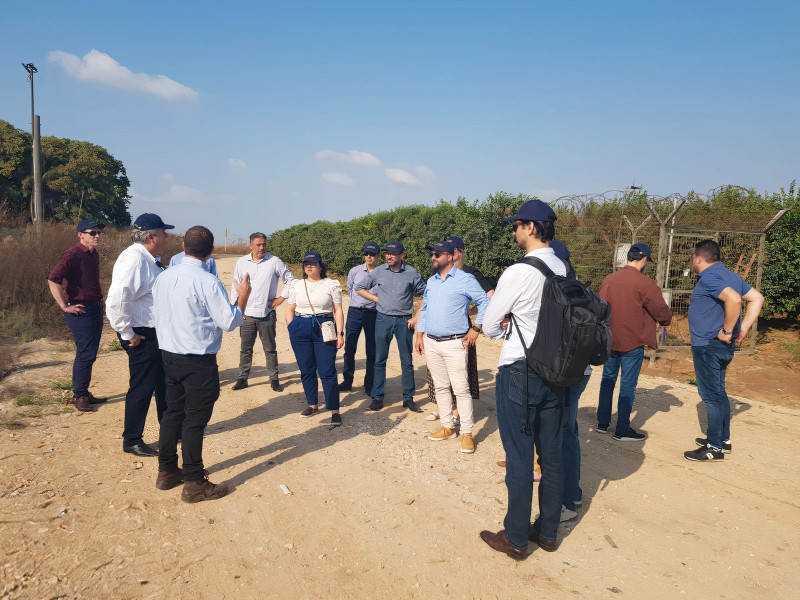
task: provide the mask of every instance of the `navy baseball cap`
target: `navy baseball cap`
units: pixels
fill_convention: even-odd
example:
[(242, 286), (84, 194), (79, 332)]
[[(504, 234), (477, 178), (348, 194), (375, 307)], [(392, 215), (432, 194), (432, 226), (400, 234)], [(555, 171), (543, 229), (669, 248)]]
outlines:
[(405, 252), (404, 247), (402, 243), (398, 241), (391, 241), (382, 249), (386, 252), (398, 254), (402, 254)]
[(645, 244), (641, 243), (636, 243), (631, 246), (630, 250), (638, 253), (642, 256), (651, 257), (651, 250), (649, 246)]
[(559, 240), (552, 240), (549, 245), (554, 251), (557, 257), (562, 260), (569, 260), (570, 256), (570, 252), (565, 244)]
[(166, 224), (163, 221), (159, 216), (153, 213), (144, 213), (137, 217), (134, 223), (134, 227), (138, 229), (147, 231), (148, 230), (162, 229), (166, 230), (175, 228), (175, 226)]
[(557, 218), (553, 210), (550, 206), (538, 199), (534, 199), (526, 202), (521, 206), (517, 214), (504, 218), (503, 222), (515, 221), (519, 220), (524, 221), (546, 221), (555, 222)]
[(322, 264), (321, 256), (318, 252), (314, 251), (307, 251), (303, 259), (303, 263), (315, 263)]
[(94, 219), (85, 219), (80, 221), (76, 227), (76, 232), (84, 232), (85, 230), (94, 228), (103, 229), (106, 225), (97, 223)]
[(434, 252), (453, 254), (454, 247), (452, 243), (446, 240), (438, 242), (431, 246), (425, 246), (426, 250)]
[(380, 253), (380, 248), (378, 244), (372, 241), (370, 241), (364, 245), (363, 252), (366, 253), (374, 254), (376, 255)]
[(451, 243), (454, 249), (456, 248), (464, 250), (464, 244), (462, 238), (458, 236), (448, 236), (445, 241)]

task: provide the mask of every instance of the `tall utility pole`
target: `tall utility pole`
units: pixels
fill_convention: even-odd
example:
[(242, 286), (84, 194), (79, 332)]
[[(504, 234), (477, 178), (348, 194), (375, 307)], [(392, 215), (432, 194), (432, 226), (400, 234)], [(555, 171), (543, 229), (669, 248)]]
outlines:
[(28, 72), (28, 79), (31, 84), (31, 113), (32, 135), (32, 155), (33, 177), (32, 220), (36, 225), (40, 225), (43, 220), (43, 215), (41, 170), (40, 147), (40, 126), (39, 117), (35, 115), (34, 106), (34, 75), (39, 70), (31, 63), (22, 63), (23, 68)]

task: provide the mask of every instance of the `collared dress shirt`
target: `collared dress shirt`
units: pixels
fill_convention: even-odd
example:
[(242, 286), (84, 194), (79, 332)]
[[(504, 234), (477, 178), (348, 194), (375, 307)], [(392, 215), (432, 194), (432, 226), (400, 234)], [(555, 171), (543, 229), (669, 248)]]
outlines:
[(123, 340), (131, 340), (135, 334), (132, 327), (154, 327), (152, 289), (157, 277), (164, 271), (156, 263), (156, 258), (152, 256), (142, 244), (134, 243), (122, 252), (115, 263), (112, 272), (112, 279), (106, 303), (106, 314), (113, 330), (118, 332)]
[(57, 284), (62, 284), (63, 280), (67, 279), (66, 295), (70, 303), (91, 302), (98, 302), (103, 298), (100, 284), (99, 255), (96, 249), (91, 249), (79, 242), (63, 254), (59, 262), (49, 274), (48, 279)]
[[(545, 277), (538, 269), (526, 264), (514, 264), (505, 270), (500, 279), (483, 317), (483, 331), (487, 336), (494, 337), (505, 336), (498, 366), (511, 364), (525, 357), (524, 349), (514, 328), (510, 324), (508, 331), (502, 328), (501, 323), (507, 314), (513, 313), (526, 344), (530, 346), (536, 333)], [(555, 255), (554, 251), (550, 247), (534, 250), (525, 256), (540, 258), (556, 275), (566, 276), (566, 264)]]
[[(367, 310), (376, 310), (376, 303), (364, 298), (356, 293), (355, 286), (357, 283), (361, 283), (368, 278), (369, 272), (365, 264), (355, 265), (349, 272), (347, 279), (347, 290), (350, 297), (349, 307)], [(377, 288), (367, 290), (371, 293), (377, 295)]]
[[(362, 280), (354, 285), (354, 291), (365, 290), (370, 290), (378, 296), (377, 311), (389, 316), (410, 316), (413, 312), (413, 296), (423, 296), (426, 285), (418, 272), (404, 261), (398, 271), (391, 270), (387, 264), (376, 267), (371, 274), (367, 274)], [(376, 292), (373, 288), (377, 288)]]
[[(213, 275), (217, 275), (216, 263), (213, 257), (209, 257), (203, 262), (202, 260), (201, 263), (202, 267)], [(169, 268), (180, 264), (185, 257), (185, 252), (181, 252), (175, 255), (170, 259)]]
[(490, 299), (480, 285), (475, 277), (453, 266), (443, 280), (438, 272), (428, 279), (423, 298), (423, 304), (416, 330), (435, 336), (459, 335), (467, 332), (470, 326), (468, 311), (470, 304), (474, 302), (478, 308), (476, 323), (481, 324)]
[(242, 324), (242, 313), (236, 305), (229, 302), (227, 290), (218, 278), (202, 268), (202, 261), (187, 256), (181, 263), (167, 270), (156, 280), (153, 290), (155, 325), (160, 348), (171, 353), (185, 355), (197, 355), (216, 354), (221, 347), (223, 331), (231, 331)]
[[(277, 297), (278, 281), (282, 279), (284, 286), (281, 296), (288, 299), (290, 283), (296, 279), (280, 258), (268, 253), (259, 261), (255, 261), (250, 253), (238, 259), (234, 269), (233, 280), (241, 282), (246, 272), (250, 274), (250, 282), (252, 289), (244, 314), (249, 317), (264, 318), (274, 310), (268, 305)], [(231, 302), (236, 303), (238, 294), (232, 284), (231, 289)]]

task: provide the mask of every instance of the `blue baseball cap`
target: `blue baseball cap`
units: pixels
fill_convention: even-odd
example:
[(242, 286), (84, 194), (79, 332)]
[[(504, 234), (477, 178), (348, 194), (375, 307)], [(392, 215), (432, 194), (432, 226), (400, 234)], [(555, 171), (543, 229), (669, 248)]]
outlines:
[(175, 226), (166, 224), (163, 221), (159, 216), (153, 213), (144, 213), (137, 217), (134, 223), (134, 227), (138, 229), (147, 231), (148, 230), (162, 229), (166, 230), (175, 228)]
[(381, 251), (379, 246), (376, 242), (370, 241), (365, 244), (363, 248), (363, 252), (377, 255)]
[(636, 252), (640, 254), (640, 258), (644, 256), (651, 258), (651, 250), (649, 246), (645, 244), (641, 243), (636, 243), (631, 246), (630, 250)]
[(552, 208), (547, 204), (538, 199), (534, 199), (526, 202), (521, 206), (517, 214), (504, 218), (503, 222), (515, 221), (519, 220), (524, 221), (546, 221), (555, 222), (557, 218)]
[(439, 252), (444, 253), (453, 254), (454, 247), (452, 243), (448, 241), (440, 241), (431, 246), (425, 246), (426, 250), (434, 252)]
[(405, 252), (404, 247), (402, 243), (398, 241), (391, 241), (382, 249), (386, 252), (397, 254), (402, 254)]
[(457, 236), (448, 236), (445, 241), (449, 242), (453, 246), (454, 250), (456, 248), (464, 250), (464, 243), (461, 237)]
[(76, 232), (84, 232), (85, 230), (94, 228), (103, 229), (106, 225), (97, 223), (94, 219), (85, 219), (80, 221), (76, 227)]
[(570, 252), (565, 244), (559, 240), (552, 240), (549, 245), (554, 251), (557, 257), (562, 260), (569, 260), (570, 256)]
[(322, 264), (321, 256), (318, 252), (314, 251), (307, 251), (303, 259), (303, 262), (314, 263)]

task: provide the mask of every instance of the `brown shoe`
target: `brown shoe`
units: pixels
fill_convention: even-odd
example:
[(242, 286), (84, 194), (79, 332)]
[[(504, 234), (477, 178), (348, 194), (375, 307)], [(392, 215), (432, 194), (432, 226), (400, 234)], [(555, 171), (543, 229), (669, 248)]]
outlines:
[(107, 402), (107, 398), (103, 397), (96, 397), (90, 392), (88, 392), (88, 396), (90, 403), (91, 404), (95, 405), (96, 404), (101, 404)]
[(529, 531), (529, 535), (528, 537), (529, 541), (536, 543), (541, 549), (550, 552), (556, 552), (558, 545), (556, 540), (540, 537), (539, 533), (531, 524)]
[(508, 541), (504, 529), (495, 533), (485, 530), (480, 532), (481, 539), (489, 545), (494, 550), (505, 553), (512, 558), (519, 560), (524, 560), (528, 557), (527, 549), (519, 549), (512, 546)]
[(228, 487), (225, 483), (219, 484), (214, 484), (209, 481), (207, 474), (204, 479), (200, 481), (185, 481), (181, 497), (182, 501), (189, 503), (193, 503), (222, 498), (229, 493)]
[(77, 410), (83, 412), (91, 412), (95, 410), (91, 404), (90, 400), (88, 396), (83, 396), (74, 399), (74, 405)]
[(184, 482), (182, 471), (175, 473), (167, 471), (163, 471), (159, 470), (155, 486), (160, 490), (168, 490), (173, 488)]

